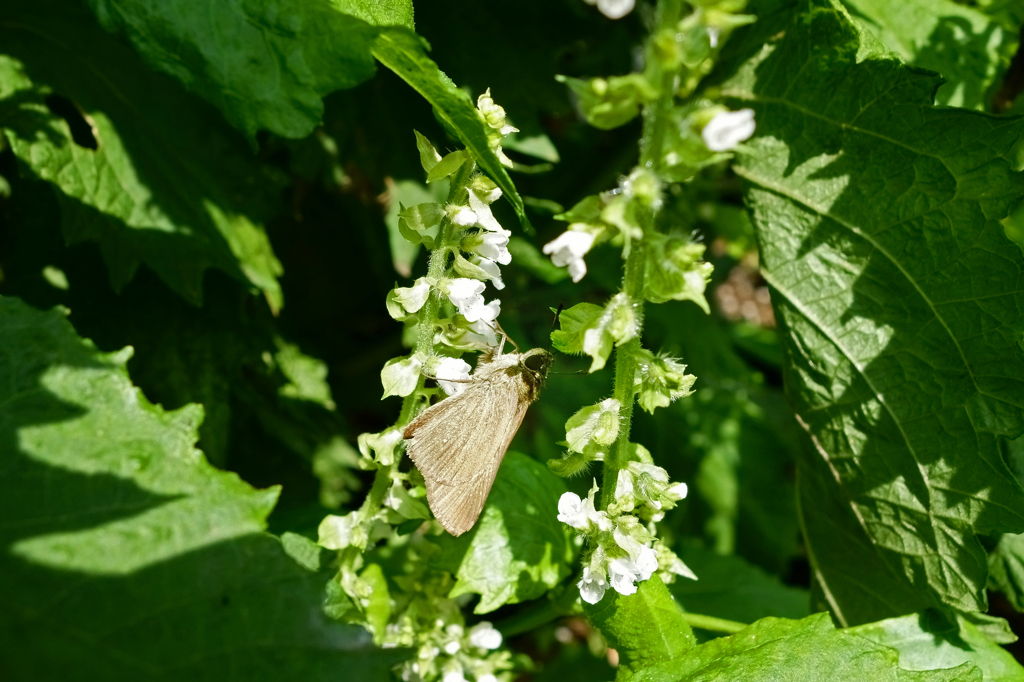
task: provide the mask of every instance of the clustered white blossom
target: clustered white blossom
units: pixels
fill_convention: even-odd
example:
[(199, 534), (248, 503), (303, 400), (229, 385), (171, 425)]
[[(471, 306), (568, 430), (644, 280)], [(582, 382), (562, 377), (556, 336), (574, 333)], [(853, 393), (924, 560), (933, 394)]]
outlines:
[[(419, 645), (416, 656), (402, 664), (398, 672), (404, 682), (418, 682), (440, 676), (441, 682), (497, 682), (510, 679), (511, 657), (507, 651), (497, 652), (503, 641), (501, 633), (488, 622), (484, 621), (468, 629), (457, 623), (446, 624), (439, 618), (435, 623), (433, 630), (421, 634), (418, 638)], [(384, 646), (389, 647), (387, 641)]]
[[(609, 586), (621, 595), (631, 595), (637, 591), (637, 583), (645, 581), (657, 572), (664, 582), (670, 582), (677, 574), (696, 580), (691, 570), (668, 548), (655, 539), (653, 523), (663, 517), (663, 509), (671, 507), (686, 495), (686, 484), (672, 484), (664, 470), (650, 463), (630, 462), (626, 468), (619, 471), (614, 503), (605, 510), (597, 510), (594, 501), (598, 488), (596, 482), (585, 500), (570, 492), (564, 493), (559, 500), (557, 519), (573, 528), (587, 541), (590, 553), (583, 563), (583, 575), (577, 584), (582, 599), (592, 605), (602, 600)], [(643, 506), (651, 522), (645, 526), (637, 516), (629, 513)]]
[[(500, 299), (487, 301), (484, 296), (487, 281), (499, 290), (504, 288), (499, 266), (509, 264), (512, 258), (508, 248), (511, 232), (502, 228), (489, 206), (503, 195), (501, 189), (487, 177), (478, 174), (468, 182), (462, 199), (444, 206), (437, 204), (421, 204), (404, 210), (399, 216), (404, 220), (403, 227), (421, 235), (447, 218), (456, 231), (446, 244), (432, 243), (433, 248), (450, 248), (455, 258), (453, 276), (439, 278), (421, 277), (410, 287), (397, 287), (388, 295), (388, 311), (398, 320), (409, 320), (422, 310), (432, 293), (436, 292), (451, 304), (456, 314), (439, 326), (434, 345), (447, 346), (453, 354), (415, 354), (390, 361), (380, 373), (386, 395), (406, 396), (416, 390), (421, 374), (436, 379), (447, 395), (455, 395), (464, 390), (470, 378), (470, 364), (454, 356), (465, 350), (493, 347), (498, 341), (496, 321), (501, 309)], [(491, 146), (503, 163), (512, 164), (501, 151), (500, 139), (517, 130), (506, 123), (504, 110), (493, 101), (489, 90), (478, 98), (479, 115), (488, 128)], [(420, 135), (421, 155), (426, 150), (424, 167), (428, 172), (438, 164), (441, 157)]]
[[(427, 139), (417, 133), (417, 148), (429, 183), (455, 175), (461, 184), (453, 188), (449, 203), (426, 203), (400, 209), (399, 229), (405, 237), (434, 251), (445, 263), (443, 276), (435, 268), (406, 287), (395, 287), (387, 297), (387, 311), (397, 320), (434, 330), (433, 343), (420, 344), (418, 351), (389, 361), (380, 373), (385, 395), (409, 396), (417, 389), (423, 376), (435, 379), (446, 394), (454, 396), (467, 388), (473, 367), (458, 356), (464, 351), (496, 346), (501, 300), (484, 298), (487, 282), (499, 290), (503, 288), (500, 267), (512, 261), (508, 246), (511, 233), (500, 226), (489, 206), (503, 195), (501, 189), (484, 175), (471, 171), (467, 179), (466, 164), (474, 164), (472, 154), (459, 150), (442, 157)], [(425, 503), (425, 490), (415, 470), (403, 472), (397, 465), (404, 445), (403, 430), (393, 427), (379, 433), (359, 435), (360, 467), (388, 473), (380, 505), (324, 518), (319, 528), (318, 545), (340, 552), (339, 579), (333, 585), (341, 591), (330, 603), (332, 616), (361, 622), (373, 632), (375, 642), (384, 648), (414, 647), (418, 654), (401, 665), (400, 675), (407, 682), (511, 682), (513, 663), (510, 651), (500, 649), (503, 636), (486, 621), (466, 629), (458, 605), (447, 596), (451, 586), (433, 579), (424, 562), (412, 562), (420, 567), (402, 577), (408, 581), (391, 606), (398, 609), (383, 627), (373, 624), (371, 598), (375, 589), (373, 574), (363, 571), (363, 553), (381, 539), (392, 537), (395, 525), (431, 517)], [(501, 139), (516, 130), (506, 122), (504, 110), (495, 104), (488, 91), (477, 100), (480, 118), (487, 127), (490, 147), (505, 165), (512, 163), (501, 151)]]

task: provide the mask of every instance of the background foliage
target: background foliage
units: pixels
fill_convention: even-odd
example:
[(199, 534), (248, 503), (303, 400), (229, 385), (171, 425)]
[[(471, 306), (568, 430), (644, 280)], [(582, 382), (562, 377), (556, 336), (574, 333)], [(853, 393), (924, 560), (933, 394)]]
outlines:
[[(399, 235), (397, 207), (437, 200), (423, 182), (413, 128), (447, 151), (467, 145), (506, 194), (494, 211), (513, 232), (501, 324), (522, 347), (548, 347), (553, 307), (605, 302), (619, 287), (623, 262), (610, 247), (587, 254), (588, 276), (575, 285), (538, 250), (563, 230), (551, 215), (615, 184), (637, 162), (638, 119), (607, 131), (588, 126), (558, 74), (579, 78), (628, 74), (652, 16), (646, 4), (615, 22), (578, 0), (517, 4), (392, 2), (37, 0), (0, 7), (0, 551), (0, 675), (6, 679), (334, 679), (386, 679), (408, 651), (375, 648), (364, 629), (332, 621), (322, 609), (332, 558), (310, 542), (323, 515), (357, 506), (371, 479), (357, 467), (356, 437), (394, 422), (398, 401), (380, 401), (379, 368), (403, 350), (402, 329), (384, 309), (387, 291), (425, 273), (425, 258)], [(665, 220), (704, 241), (715, 270), (708, 316), (690, 301), (650, 307), (644, 342), (682, 359), (698, 378), (695, 395), (633, 421), (633, 436), (691, 493), (660, 525), (664, 537), (701, 579), (668, 586), (684, 611), (754, 626), (732, 637), (697, 623), (698, 648), (672, 638), (631, 670), (643, 680), (709, 679), (1024, 679), (1012, 655), (1024, 600), (1024, 388), (1024, 255), (1024, 189), (1019, 154), (1022, 68), (1016, 55), (1024, 13), (1017, 2), (759, 0), (746, 8), (758, 21), (732, 34), (700, 95), (756, 110), (757, 132), (730, 165), (715, 165), (666, 194)], [(584, 496), (596, 471), (562, 481), (540, 464), (562, 456), (567, 418), (611, 393), (611, 373), (577, 374), (590, 360), (558, 355), (555, 372), (516, 438), (477, 530), (458, 539), (440, 538), (432, 566), (448, 572), (466, 614), (489, 614), (534, 680), (612, 679), (602, 638), (572, 607), (575, 546), (555, 518), (555, 502), (566, 487)], [(631, 605), (587, 614), (624, 656), (650, 648), (643, 634), (662, 625), (654, 582)], [(515, 165), (508, 174), (488, 148), (471, 103), (488, 87), (520, 132), (504, 144)]]

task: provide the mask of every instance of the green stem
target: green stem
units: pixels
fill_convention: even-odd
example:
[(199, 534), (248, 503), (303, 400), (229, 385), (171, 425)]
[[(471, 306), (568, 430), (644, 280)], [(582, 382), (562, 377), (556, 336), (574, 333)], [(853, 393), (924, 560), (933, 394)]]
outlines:
[[(616, 349), (615, 378), (613, 397), (620, 402), (620, 423), (617, 441), (606, 455), (603, 466), (602, 507), (606, 508), (613, 501), (618, 471), (625, 467), (632, 456), (629, 439), (635, 399), (635, 381), (638, 353), (642, 347), (640, 342), (644, 320), (644, 291), (647, 249), (646, 237), (654, 231), (655, 209), (641, 211), (640, 220), (644, 237), (632, 244), (625, 263), (622, 289), (633, 306), (636, 322), (635, 333), (632, 339)], [(655, 102), (644, 107), (643, 126), (640, 147), (640, 166), (655, 172), (659, 170), (664, 137), (670, 120), (669, 114), (674, 103), (675, 82), (678, 74), (674, 71), (655, 69), (655, 77), (660, 77), (660, 98)], [(658, 7), (657, 23), (653, 35), (664, 28), (674, 27), (679, 20), (681, 9), (681, 0), (660, 0)], [(655, 60), (654, 48), (648, 45), (647, 60)]]
[(734, 634), (749, 626), (746, 624), (742, 623), (699, 614), (688, 613), (683, 612), (683, 619), (691, 626), (715, 632), (720, 632), (730, 634)]
[(643, 290), (646, 267), (646, 244), (642, 241), (633, 244), (626, 262), (623, 284), (623, 291), (632, 303), (636, 319), (636, 329), (634, 337), (616, 350), (615, 377), (613, 396), (620, 404), (620, 422), (617, 440), (606, 456), (603, 467), (602, 496), (602, 507), (606, 507), (614, 501), (614, 494), (619, 470), (625, 467), (631, 456), (629, 441), (635, 394), (634, 385), (637, 367), (637, 354), (641, 347), (640, 336), (643, 326), (644, 305)]

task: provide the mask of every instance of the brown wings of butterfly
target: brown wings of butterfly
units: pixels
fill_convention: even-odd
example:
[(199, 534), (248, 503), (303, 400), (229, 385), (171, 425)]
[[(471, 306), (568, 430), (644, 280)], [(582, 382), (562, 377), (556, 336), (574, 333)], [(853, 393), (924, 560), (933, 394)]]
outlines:
[(430, 407), (411, 422), (404, 432), (408, 454), (424, 477), (430, 509), (443, 527), (455, 537), (472, 528), (481, 512), (507, 448), (518, 429), (530, 404), (535, 401), (547, 375), (552, 359), (545, 349), (533, 349), (524, 353), (501, 353), (500, 347), (495, 353), (482, 356), (474, 373), (465, 390)]

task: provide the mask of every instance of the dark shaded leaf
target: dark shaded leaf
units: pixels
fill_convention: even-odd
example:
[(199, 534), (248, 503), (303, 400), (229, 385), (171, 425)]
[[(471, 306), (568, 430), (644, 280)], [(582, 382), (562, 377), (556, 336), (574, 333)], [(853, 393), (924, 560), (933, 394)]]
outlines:
[[(996, 438), (1024, 432), (1024, 353), (1017, 342), (1024, 325), (1024, 257), (1005, 237), (997, 222), (1024, 193), (1024, 180), (1010, 169), (1006, 154), (1023, 129), (1022, 121), (930, 106), (935, 79), (903, 66), (873, 44), (864, 44), (844, 13), (827, 2), (816, 0), (723, 84), (735, 108), (748, 105), (756, 110), (758, 133), (737, 160), (761, 245), (762, 267), (782, 327), (787, 391), (826, 469), (805, 478), (811, 488), (800, 493), (807, 539), (819, 579), (840, 622), (851, 624), (866, 616), (863, 591), (848, 582), (863, 577), (875, 606), (869, 619), (904, 613), (907, 599), (929, 605), (934, 598), (965, 611), (985, 611), (986, 555), (975, 534), (1024, 531), (1024, 494), (1001, 459)], [(910, 592), (874, 581), (877, 574), (850, 575), (853, 566), (838, 560), (840, 539), (868, 535), (859, 539)], [(825, 518), (823, 508), (846, 507)], [(794, 73), (800, 73), (800, 88), (791, 87)], [(769, 22), (761, 31), (779, 30)]]

